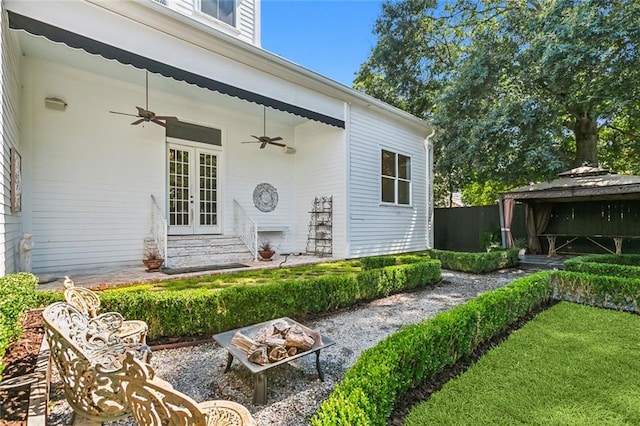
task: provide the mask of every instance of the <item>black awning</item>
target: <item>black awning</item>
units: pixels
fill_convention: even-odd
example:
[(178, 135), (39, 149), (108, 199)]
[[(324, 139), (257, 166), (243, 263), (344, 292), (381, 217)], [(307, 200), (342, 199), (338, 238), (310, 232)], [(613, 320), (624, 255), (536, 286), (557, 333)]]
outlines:
[(98, 41), (13, 12), (8, 11), (10, 29), (24, 30), (34, 35), (45, 37), (51, 41), (63, 43), (70, 47), (81, 49), (89, 53), (99, 55), (105, 58), (115, 60), (123, 64), (129, 65), (168, 77), (227, 95), (282, 111), (340, 128), (345, 128), (345, 121), (258, 94), (218, 81), (150, 59)]

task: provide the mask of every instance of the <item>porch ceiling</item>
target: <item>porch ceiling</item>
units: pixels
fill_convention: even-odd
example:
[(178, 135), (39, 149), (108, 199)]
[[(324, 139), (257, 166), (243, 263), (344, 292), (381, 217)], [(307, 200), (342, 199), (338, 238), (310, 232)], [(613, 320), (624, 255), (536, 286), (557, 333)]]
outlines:
[[(96, 74), (138, 85), (144, 86), (144, 75), (141, 69), (146, 69), (150, 72), (149, 81), (150, 90), (157, 90), (198, 102), (213, 105), (248, 115), (258, 115), (262, 113), (262, 105), (272, 107), (273, 111), (268, 114), (271, 121), (294, 127), (311, 119), (335, 126), (344, 128), (343, 121), (275, 100), (184, 71), (90, 40), (66, 31), (10, 12), (12, 28), (25, 30), (16, 32), (22, 53), (26, 55), (44, 59)], [(42, 25), (42, 32), (29, 26), (30, 25)], [(48, 31), (54, 34), (41, 34)], [(127, 56), (124, 60), (119, 54)], [(95, 48), (90, 42), (97, 43)]]

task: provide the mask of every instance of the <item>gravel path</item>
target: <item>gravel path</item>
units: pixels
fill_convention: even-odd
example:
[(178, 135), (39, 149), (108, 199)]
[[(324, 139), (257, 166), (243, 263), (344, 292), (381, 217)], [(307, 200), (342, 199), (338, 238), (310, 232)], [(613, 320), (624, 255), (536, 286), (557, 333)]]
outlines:
[[(302, 357), (274, 368), (268, 372), (268, 400), (266, 405), (252, 405), (253, 380), (248, 370), (235, 361), (227, 374), (223, 374), (227, 356), (226, 351), (214, 342), (188, 347), (155, 351), (151, 363), (158, 376), (168, 381), (178, 390), (190, 396), (198, 402), (213, 399), (226, 399), (240, 403), (248, 408), (259, 425), (298, 426), (307, 425), (320, 404), (329, 394), (348, 368), (354, 364), (360, 353), (406, 325), (419, 322), (451, 307), (462, 303), (482, 293), (505, 285), (517, 278), (529, 274), (529, 270), (511, 269), (482, 275), (478, 275), (442, 270), (443, 281), (420, 291), (395, 295), (347, 310), (304, 322), (310, 327), (335, 340), (337, 344), (322, 351), (320, 359), (325, 378), (324, 382), (318, 380), (314, 355)], [(70, 424), (71, 410), (57, 392), (58, 398), (47, 422), (49, 426)], [(107, 423), (111, 426), (134, 425), (133, 420)]]

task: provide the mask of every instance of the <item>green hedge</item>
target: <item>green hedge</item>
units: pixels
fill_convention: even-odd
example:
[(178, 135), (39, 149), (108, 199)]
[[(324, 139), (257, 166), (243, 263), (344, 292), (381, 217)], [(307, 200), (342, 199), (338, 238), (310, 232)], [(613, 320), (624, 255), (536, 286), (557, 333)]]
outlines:
[(630, 254), (622, 254), (618, 255), (592, 255), (576, 257), (565, 261), (563, 266), (564, 270), (576, 272), (581, 272), (598, 275), (606, 275), (631, 278), (640, 278), (640, 255)]
[(384, 268), (390, 266), (423, 262), (426, 259), (431, 257), (425, 252), (414, 252), (416, 253), (402, 254), (397, 254), (378, 256), (368, 257), (359, 259), (359, 261), (363, 271), (368, 271), (368, 270)]
[(385, 425), (397, 399), (403, 396), (408, 389), (432, 378), (445, 368), (452, 365), (461, 358), (470, 355), (477, 345), (489, 339), (544, 302), (550, 300), (552, 293), (552, 273), (542, 272), (515, 281), (509, 285), (484, 294), (464, 304), (442, 313), (419, 324), (405, 327), (362, 354), (327, 399), (323, 403), (311, 421), (312, 425)]
[(497, 251), (478, 253), (457, 252), (433, 249), (426, 252), (431, 258), (440, 260), (444, 269), (460, 271), (471, 273), (484, 273), (502, 269), (515, 267), (518, 263), (518, 249), (510, 249)]
[(640, 313), (638, 306), (640, 299), (640, 279), (634, 279), (622, 277), (589, 274), (580, 272), (559, 271), (554, 274), (554, 298), (585, 304)]
[[(335, 310), (352, 305), (361, 300), (373, 299), (436, 282), (440, 280), (440, 261), (425, 259), (419, 263), (393, 266), (359, 273), (275, 282), (257, 285), (238, 285), (219, 290), (152, 291), (141, 289), (121, 289), (100, 291), (102, 311), (119, 311), (126, 319), (138, 319), (146, 321), (149, 326), (149, 340), (173, 336), (193, 336), (210, 335), (231, 329), (284, 316), (298, 317)], [(62, 293), (49, 293), (40, 295), (39, 301), (44, 305), (62, 299)]]
[(22, 332), (20, 325), (20, 321), (21, 317), (27, 310), (36, 306), (36, 288), (38, 284), (38, 279), (35, 275), (28, 273), (14, 273), (0, 278), (0, 375), (4, 369), (4, 364), (1, 362), (8, 346), (11, 342), (19, 337)]

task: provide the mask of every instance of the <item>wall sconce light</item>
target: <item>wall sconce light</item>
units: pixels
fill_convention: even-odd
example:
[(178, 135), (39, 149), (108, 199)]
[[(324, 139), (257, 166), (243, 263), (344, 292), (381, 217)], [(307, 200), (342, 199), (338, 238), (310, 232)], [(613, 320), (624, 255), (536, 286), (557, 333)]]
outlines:
[(45, 107), (49, 109), (60, 111), (64, 111), (67, 107), (67, 103), (63, 100), (56, 97), (46, 97), (45, 100)]

